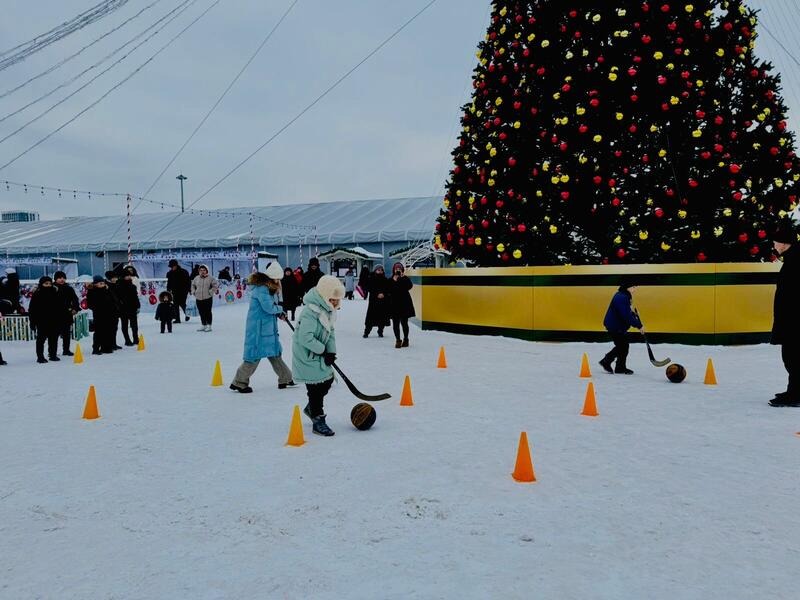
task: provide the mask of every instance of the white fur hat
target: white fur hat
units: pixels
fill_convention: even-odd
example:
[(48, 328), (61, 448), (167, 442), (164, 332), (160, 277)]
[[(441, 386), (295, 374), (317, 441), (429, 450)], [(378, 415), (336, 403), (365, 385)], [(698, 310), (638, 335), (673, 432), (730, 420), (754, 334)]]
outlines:
[(342, 299), (346, 293), (343, 285), (339, 279), (333, 276), (327, 275), (323, 275), (319, 280), (316, 287), (317, 290), (324, 300), (335, 299)]
[(5, 273), (7, 274), (11, 274), (16, 273), (16, 270), (14, 269), (15, 268), (9, 267), (5, 269)]
[(266, 270), (265, 274), (272, 280), (280, 280), (284, 277), (283, 269), (280, 264), (276, 261), (270, 263)]

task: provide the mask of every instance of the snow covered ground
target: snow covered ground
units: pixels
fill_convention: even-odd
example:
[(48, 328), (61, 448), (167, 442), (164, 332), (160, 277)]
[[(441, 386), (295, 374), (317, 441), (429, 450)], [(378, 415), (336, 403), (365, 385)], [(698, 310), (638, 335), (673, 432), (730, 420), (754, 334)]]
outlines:
[[(605, 375), (596, 364), (608, 345), (527, 343), (508, 339), (412, 331), (410, 349), (394, 350), (392, 337), (361, 339), (364, 302), (347, 302), (338, 323), (339, 364), (366, 393), (392, 392), (394, 398), (376, 404), (378, 419), (372, 431), (358, 432), (348, 422), (355, 400), (343, 384), (335, 385), (325, 404), (335, 438), (314, 437), (305, 421), (306, 446), (284, 447), (294, 404), (305, 404), (304, 388), (279, 391), (266, 361), (254, 379), (252, 396), (239, 395), (226, 389), (240, 359), (245, 306), (217, 309), (213, 334), (198, 333), (196, 320), (176, 327), (173, 336), (158, 334), (155, 321), (145, 320), (146, 352), (127, 349), (112, 356), (93, 357), (85, 340), (86, 363), (36, 365), (31, 344), (2, 344), (2, 352), (11, 364), (0, 369), (0, 595), (6, 599), (426, 598), (602, 598), (669, 599), (798, 598), (800, 529), (800, 410), (769, 408), (765, 402), (786, 383), (777, 348), (768, 346), (721, 348), (656, 345), (657, 358), (668, 355), (688, 368), (688, 381), (676, 386), (648, 363), (643, 346), (632, 347), (633, 377)], [(519, 485), (511, 477), (520, 432), (528, 431), (538, 482)], [(583, 351), (590, 355), (600, 417), (580, 417), (587, 382), (577, 377)], [(89, 384), (96, 385), (101, 420), (80, 419)], [(411, 376), (415, 407), (398, 406), (404, 375)], [(720, 386), (702, 385), (707, 357), (713, 357)], [(209, 387), (215, 359), (222, 360), (225, 388)], [(439, 345), (446, 346), (449, 369), (435, 369)], [(290, 355), (289, 330), (284, 327), (284, 353)]]

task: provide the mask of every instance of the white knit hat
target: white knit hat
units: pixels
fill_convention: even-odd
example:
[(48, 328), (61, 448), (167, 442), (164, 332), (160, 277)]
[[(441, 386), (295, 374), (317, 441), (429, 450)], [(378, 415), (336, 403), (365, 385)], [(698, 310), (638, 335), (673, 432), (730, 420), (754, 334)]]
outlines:
[(7, 274), (11, 274), (16, 273), (16, 270), (14, 269), (15, 268), (9, 267), (5, 269), (5, 273)]
[(277, 261), (273, 261), (275, 262), (270, 263), (266, 270), (265, 274), (272, 280), (280, 280), (284, 277), (283, 269)]
[(338, 278), (328, 275), (324, 275), (319, 280), (316, 287), (317, 291), (324, 300), (335, 299), (342, 299), (346, 293), (343, 285)]

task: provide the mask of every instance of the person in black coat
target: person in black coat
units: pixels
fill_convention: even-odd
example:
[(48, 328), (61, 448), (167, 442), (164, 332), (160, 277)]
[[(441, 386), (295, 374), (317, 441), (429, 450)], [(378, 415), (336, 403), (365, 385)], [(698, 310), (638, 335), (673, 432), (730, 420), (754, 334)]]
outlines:
[(281, 281), (282, 301), (282, 305), (285, 313), (291, 317), (291, 321), (295, 321), (295, 315), (296, 309), (301, 301), (298, 284), (291, 267), (284, 268), (284, 275)]
[(118, 271), (107, 271), (105, 274), (106, 287), (108, 288), (114, 307), (113, 330), (113, 348), (115, 351), (123, 348), (117, 344), (117, 333), (119, 329), (120, 321), (120, 317), (122, 313), (122, 306), (118, 292), (120, 275)]
[(86, 298), (88, 308), (92, 310), (94, 333), (92, 354), (96, 355), (112, 353), (116, 347), (115, 339), (116, 335), (116, 323), (118, 319), (117, 304), (107, 283), (102, 276), (96, 275), (93, 279), (93, 284), (88, 287)]
[(62, 271), (57, 271), (54, 275), (54, 281), (62, 307), (62, 315), (63, 321), (59, 333), (62, 340), (62, 356), (74, 356), (70, 349), (71, 335), (71, 331), (74, 320), (74, 316), (81, 310), (78, 298), (76, 292), (67, 282), (66, 274)]
[(308, 269), (303, 276), (302, 285), (302, 291), (304, 296), (309, 291), (316, 286), (323, 274), (321, 270), (319, 261), (316, 257), (312, 257), (308, 263)]
[(139, 291), (137, 287), (133, 282), (133, 277), (131, 272), (125, 271), (116, 284), (116, 291), (120, 306), (120, 318), (123, 335), (126, 346), (133, 346), (139, 344), (138, 329), (138, 313), (140, 309)]
[(787, 390), (776, 394), (769, 404), (778, 407), (783, 406), (800, 407), (800, 322), (797, 315), (797, 304), (800, 299), (800, 244), (796, 230), (790, 224), (777, 229), (773, 236), (773, 243), (776, 251), (784, 262), (778, 275), (774, 301), (774, 317), (771, 340), (772, 344), (781, 346), (782, 359), (788, 375)]
[(8, 301), (11, 306), (10, 313), (5, 313), (8, 314), (18, 313), (22, 314), (20, 300), (20, 283), (19, 276), (14, 268), (8, 267), (5, 271), (5, 276), (0, 279), (0, 298)]
[[(414, 284), (405, 274), (404, 264), (398, 262), (393, 265), (391, 278), (389, 282), (389, 304), (393, 330), (396, 339), (395, 348), (409, 347), (409, 329), (408, 320), (416, 315), (410, 291)], [(402, 326), (403, 338), (401, 342), (400, 331)]]
[[(629, 281), (623, 283), (615, 294), (610, 303), (604, 319), (604, 325), (610, 334), (615, 347), (599, 362), (606, 372), (631, 375), (633, 371), (627, 368), (626, 362), (629, 349), (629, 342), (627, 338), (627, 332), (632, 326), (644, 333), (644, 328), (637, 314), (632, 310), (632, 290), (637, 287), (635, 283)], [(616, 366), (612, 371), (611, 364), (616, 358)]]
[(191, 279), (188, 271), (180, 266), (177, 260), (173, 259), (169, 261), (169, 270), (166, 275), (167, 281), (167, 290), (171, 293), (175, 307), (175, 323), (180, 323), (180, 309), (183, 308), (185, 319), (187, 322), (190, 318), (186, 313), (186, 304), (188, 295), (191, 288)]
[(44, 355), (44, 345), (47, 340), (49, 361), (59, 361), (57, 354), (57, 344), (60, 331), (63, 326), (63, 308), (57, 290), (53, 285), (52, 279), (48, 276), (44, 276), (39, 279), (39, 284), (30, 301), (28, 312), (31, 328), (36, 331), (36, 350), (38, 363), (48, 363)]
[(218, 281), (225, 281), (229, 283), (232, 282), (232, 277), (230, 272), (230, 268), (231, 267), (227, 266), (220, 270), (217, 277)]
[(379, 337), (383, 337), (383, 332), (385, 327), (390, 324), (389, 309), (389, 282), (384, 273), (384, 269), (382, 265), (377, 265), (370, 277), (368, 285), (369, 291), (369, 300), (365, 320), (364, 338), (368, 337), (373, 327), (377, 327)]

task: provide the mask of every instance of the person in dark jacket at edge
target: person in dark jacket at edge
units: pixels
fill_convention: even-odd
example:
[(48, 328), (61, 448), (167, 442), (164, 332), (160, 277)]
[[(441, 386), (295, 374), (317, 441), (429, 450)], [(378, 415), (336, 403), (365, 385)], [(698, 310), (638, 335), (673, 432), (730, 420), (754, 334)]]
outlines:
[(286, 267), (283, 272), (284, 274), (281, 282), (282, 298), (282, 305), (284, 310), (291, 321), (295, 320), (296, 307), (301, 303), (300, 291), (300, 287), (292, 270), (290, 267)]
[(123, 348), (117, 344), (117, 335), (120, 324), (120, 317), (122, 313), (122, 305), (119, 296), (119, 272), (111, 270), (105, 273), (106, 286), (113, 304), (114, 309), (113, 318), (113, 336), (111, 337), (113, 344), (113, 350), (119, 350)]
[(323, 274), (320, 268), (319, 258), (313, 257), (309, 259), (308, 266), (308, 270), (303, 274), (302, 287), (302, 296), (303, 296), (316, 286)]
[[(638, 316), (632, 309), (632, 290), (638, 286), (632, 282), (623, 282), (613, 297), (610, 303), (604, 319), (604, 325), (611, 336), (614, 347), (599, 363), (606, 372), (630, 375), (633, 371), (627, 368), (626, 362), (629, 349), (629, 343), (627, 337), (627, 332), (630, 327), (634, 327), (644, 333), (644, 328)], [(611, 364), (616, 358), (616, 366), (612, 371)]]
[(787, 390), (776, 394), (769, 404), (775, 407), (800, 407), (800, 321), (797, 314), (797, 303), (800, 298), (800, 246), (796, 227), (789, 222), (780, 226), (772, 236), (773, 243), (775, 250), (782, 260), (783, 264), (778, 275), (773, 307), (774, 317), (771, 339), (771, 344), (781, 346), (781, 356), (788, 375)]
[(183, 309), (185, 320), (189, 322), (190, 318), (186, 312), (186, 305), (189, 292), (191, 288), (191, 279), (188, 271), (179, 265), (177, 259), (171, 259), (168, 264), (169, 270), (166, 275), (167, 281), (167, 290), (172, 296), (173, 302), (175, 306), (175, 324), (181, 323), (180, 316), (180, 309)]
[(45, 340), (47, 342), (49, 358), (50, 361), (59, 361), (57, 354), (57, 344), (60, 331), (63, 325), (61, 302), (57, 290), (53, 285), (52, 279), (48, 276), (44, 276), (39, 279), (39, 284), (36, 290), (32, 295), (28, 311), (30, 325), (36, 332), (36, 350), (38, 363), (47, 363), (44, 353)]
[(57, 270), (54, 274), (54, 284), (57, 289), (62, 311), (61, 315), (63, 320), (59, 333), (62, 340), (62, 356), (74, 356), (70, 349), (71, 337), (71, 331), (74, 320), (74, 316), (81, 310), (78, 298), (76, 292), (67, 282), (67, 277), (65, 272)]

